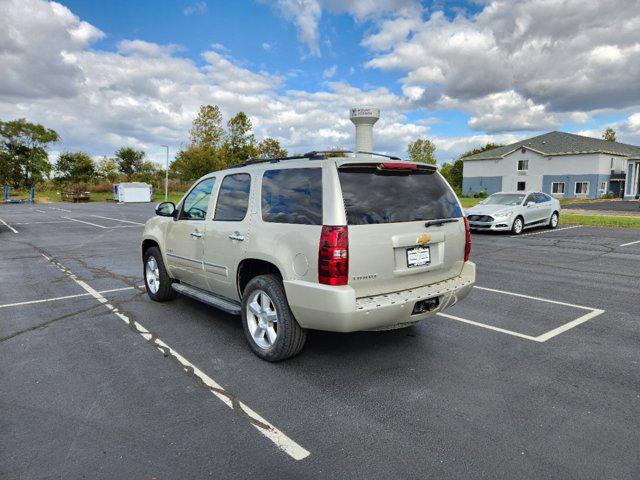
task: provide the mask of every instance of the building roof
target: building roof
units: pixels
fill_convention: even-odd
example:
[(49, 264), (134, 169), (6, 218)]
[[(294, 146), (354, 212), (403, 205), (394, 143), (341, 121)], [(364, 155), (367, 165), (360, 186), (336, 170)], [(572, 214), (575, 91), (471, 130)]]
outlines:
[(520, 148), (527, 148), (546, 156), (557, 155), (566, 155), (592, 153), (601, 153), (618, 155), (635, 158), (640, 158), (640, 147), (602, 139), (583, 136), (564, 132), (553, 131), (548, 133), (476, 154), (463, 158), (467, 160), (500, 159)]

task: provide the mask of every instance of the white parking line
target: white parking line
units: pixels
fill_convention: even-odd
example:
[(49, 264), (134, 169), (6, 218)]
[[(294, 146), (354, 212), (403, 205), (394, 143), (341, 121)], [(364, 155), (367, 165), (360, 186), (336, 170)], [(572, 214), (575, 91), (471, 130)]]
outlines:
[(68, 217), (61, 217), (75, 222), (77, 222), (87, 224), (93, 226), (100, 227), (98, 228), (108, 229), (109, 227), (104, 226), (89, 222)]
[(38, 225), (41, 224), (54, 224), (67, 223), (71, 223), (71, 221), (69, 220), (58, 220), (56, 221), (47, 221), (27, 222), (19, 222), (12, 224), (15, 225), (30, 225), (34, 224)]
[(499, 293), (559, 305), (566, 306), (578, 309), (589, 310), (589, 312), (575, 319), (556, 328), (537, 336), (533, 336), (483, 323), (443, 313), (438, 313), (437, 315), (453, 320), (465, 323), (517, 337), (541, 343), (545, 342), (550, 339), (600, 315), (606, 311), (604, 310), (548, 299), (518, 293), (478, 286), (473, 286), (476, 289)]
[(4, 224), (4, 225), (10, 229), (13, 233), (18, 234), (18, 231), (14, 228), (5, 222), (4, 220), (0, 219), (0, 223)]
[(146, 224), (138, 222), (137, 222), (121, 219), (114, 218), (102, 216), (94, 215), (90, 215), (90, 216), (98, 218), (106, 219), (120, 222), (127, 223), (144, 226)]
[[(0, 308), (3, 308), (20, 306), (44, 303), (69, 299), (87, 296), (92, 295), (88, 293), (84, 293), (82, 294), (76, 294), (72, 295), (35, 300), (19, 302), (15, 303), (5, 304), (0, 305)], [(119, 288), (99, 291), (100, 294), (109, 293), (130, 290), (137, 288), (135, 287), (122, 287), (124, 288)]]
[(165, 355), (170, 356), (182, 365), (184, 371), (193, 375), (207, 387), (209, 391), (231, 409), (236, 411), (261, 433), (270, 440), (280, 449), (295, 460), (301, 460), (309, 456), (310, 452), (301, 446), (253, 410), (230, 394), (219, 384), (163, 341), (150, 332), (142, 325), (121, 312), (115, 307), (101, 294), (83, 281), (56, 260), (42, 253), (42, 255), (88, 293), (139, 334), (147, 341), (153, 345)]
[(596, 310), (593, 308), (564, 302), (547, 299), (539, 297), (536, 297), (524, 294), (501, 290), (478, 286), (473, 287), (482, 290), (488, 291), (529, 299), (549, 303), (561, 305), (580, 309), (591, 310)]
[(628, 246), (636, 244), (639, 244), (640, 242), (640, 240), (636, 241), (635, 241), (619, 245), (619, 246), (624, 247), (624, 246)]
[(556, 232), (566, 230), (583, 227), (582, 225), (573, 225), (575, 226), (570, 226), (561, 228), (551, 229), (535, 232), (522, 234), (520, 235), (511, 235), (511, 238), (514, 238), (528, 236), (539, 235), (543, 234)]
[(47, 207), (49, 209), (67, 212), (71, 213), (72, 211), (70, 210), (57, 207), (51, 207), (53, 206)]

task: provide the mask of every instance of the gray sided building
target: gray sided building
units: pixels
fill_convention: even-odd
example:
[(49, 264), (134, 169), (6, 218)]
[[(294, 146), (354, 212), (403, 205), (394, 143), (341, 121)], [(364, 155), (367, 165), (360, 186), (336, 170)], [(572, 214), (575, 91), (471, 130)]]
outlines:
[(629, 200), (638, 199), (640, 195), (640, 147), (562, 132), (555, 131), (467, 157), (464, 162), (462, 194), (471, 195), (485, 191), (488, 195), (500, 191), (541, 191), (560, 198), (597, 198), (609, 194)]

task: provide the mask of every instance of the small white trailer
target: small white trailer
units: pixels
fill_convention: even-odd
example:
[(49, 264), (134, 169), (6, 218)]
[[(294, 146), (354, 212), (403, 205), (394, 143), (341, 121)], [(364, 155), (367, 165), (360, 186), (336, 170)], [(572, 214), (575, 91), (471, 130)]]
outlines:
[(123, 182), (113, 186), (113, 190), (114, 200), (120, 203), (147, 203), (152, 201), (152, 186), (148, 184), (140, 182)]

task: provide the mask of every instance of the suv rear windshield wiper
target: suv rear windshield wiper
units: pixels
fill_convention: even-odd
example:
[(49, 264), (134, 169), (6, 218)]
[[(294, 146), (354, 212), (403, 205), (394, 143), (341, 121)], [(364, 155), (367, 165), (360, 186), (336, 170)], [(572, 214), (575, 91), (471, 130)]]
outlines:
[(443, 218), (445, 219), (429, 220), (425, 222), (425, 227), (435, 226), (439, 226), (446, 223), (452, 223), (456, 222), (460, 219), (458, 218)]

